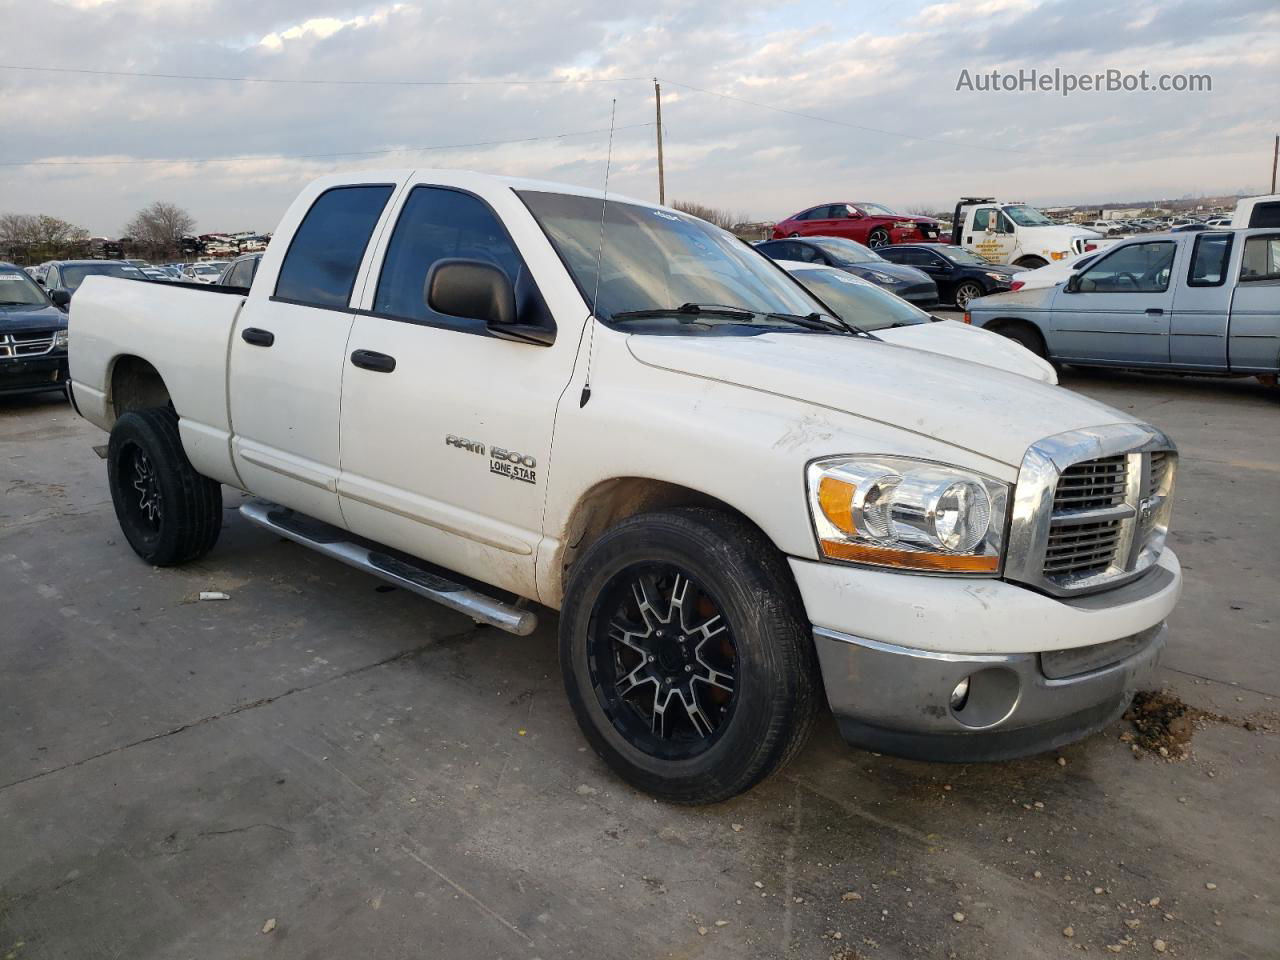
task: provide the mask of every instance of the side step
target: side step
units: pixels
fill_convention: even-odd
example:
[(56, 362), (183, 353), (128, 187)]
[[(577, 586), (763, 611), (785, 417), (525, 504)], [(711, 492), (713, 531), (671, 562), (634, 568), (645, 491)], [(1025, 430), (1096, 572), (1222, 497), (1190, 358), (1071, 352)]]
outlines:
[(521, 608), (444, 578), (358, 538), (349, 532), (272, 503), (256, 500), (241, 505), (239, 511), (246, 519), (279, 535), (470, 617), (474, 620), (520, 636), (527, 636), (537, 628), (537, 616), (533, 611)]

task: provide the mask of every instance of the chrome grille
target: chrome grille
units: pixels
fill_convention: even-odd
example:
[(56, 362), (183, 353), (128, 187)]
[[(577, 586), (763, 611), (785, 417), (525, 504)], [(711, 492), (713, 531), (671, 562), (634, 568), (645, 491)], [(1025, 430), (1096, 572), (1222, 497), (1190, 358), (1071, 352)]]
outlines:
[(1060, 434), (1037, 443), (1028, 450), (1020, 470), (1011, 525), (1005, 575), (1057, 595), (1080, 594), (1126, 583), (1151, 567), (1164, 549), (1177, 455), (1171, 442), (1160, 432), (1144, 425), (1117, 424)]

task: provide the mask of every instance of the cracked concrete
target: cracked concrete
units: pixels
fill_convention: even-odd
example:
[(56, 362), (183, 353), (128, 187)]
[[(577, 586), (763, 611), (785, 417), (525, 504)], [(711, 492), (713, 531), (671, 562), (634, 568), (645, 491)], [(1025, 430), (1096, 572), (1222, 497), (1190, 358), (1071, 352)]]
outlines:
[[(1174, 764), (1132, 756), (1113, 730), (1051, 756), (998, 765), (953, 767), (905, 762), (845, 748), (828, 722), (793, 766), (749, 795), (710, 809), (668, 808), (619, 784), (585, 748), (562, 697), (555, 660), (553, 615), (531, 639), (486, 629), (241, 523), (229, 491), (226, 532), (212, 555), (182, 570), (152, 570), (128, 552), (104, 496), (103, 464), (89, 449), (102, 436), (53, 401), (0, 401), (0, 710), (0, 957), (448, 957), (1068, 957), (1116, 943), (1141, 955), (1158, 935), (1172, 957), (1260, 957), (1274, 951), (1278, 909), (1273, 866), (1280, 852), (1277, 736), (1216, 724), (1197, 733), (1192, 761)], [(1188, 572), (1162, 679), (1190, 704), (1234, 717), (1275, 712), (1279, 683), (1275, 481), (1280, 464), (1280, 396), (1250, 383), (1078, 374), (1067, 385), (1155, 419), (1183, 448), (1173, 539)], [(203, 588), (230, 592), (228, 603), (189, 602)]]

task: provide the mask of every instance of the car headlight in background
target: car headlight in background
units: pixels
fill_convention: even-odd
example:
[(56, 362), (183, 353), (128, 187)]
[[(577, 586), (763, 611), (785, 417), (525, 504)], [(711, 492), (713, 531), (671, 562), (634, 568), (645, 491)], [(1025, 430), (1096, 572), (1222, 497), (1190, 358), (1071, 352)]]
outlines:
[(878, 271), (871, 271), (871, 275), (878, 283), (889, 284), (894, 284), (903, 282), (900, 278)]
[(1010, 276), (993, 272), (987, 272), (986, 275), (990, 278), (998, 282), (1005, 283), (1010, 283)]
[(822, 555), (829, 559), (907, 570), (969, 574), (996, 574), (1000, 570), (1008, 493), (1007, 484), (960, 468), (894, 457), (838, 457), (812, 463), (807, 476), (810, 507)]
[(895, 229), (912, 229), (917, 227), (916, 222), (906, 221), (902, 221), (896, 222), (893, 225)]
[(69, 334), (67, 330), (59, 330), (54, 333), (53, 342), (53, 349), (67, 348), (69, 343)]

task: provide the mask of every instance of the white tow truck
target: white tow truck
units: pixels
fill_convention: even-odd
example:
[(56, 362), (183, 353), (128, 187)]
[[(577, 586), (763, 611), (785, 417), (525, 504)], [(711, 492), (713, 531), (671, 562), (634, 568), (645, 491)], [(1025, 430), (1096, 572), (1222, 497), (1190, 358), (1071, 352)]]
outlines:
[(673, 802), (714, 802), (748, 789), (797, 753), (825, 699), (852, 744), (949, 762), (1012, 757), (1072, 741), (1116, 719), (1157, 662), (1182, 575), (1166, 539), (1177, 452), (1164, 433), (1128, 414), (1027, 376), (886, 342), (846, 322), (768, 259), (708, 223), (668, 208), (575, 187), (452, 171), (386, 170), (323, 178), (302, 191), (277, 229), (249, 289), (89, 278), (70, 309), (72, 397), (80, 414), (109, 433), (106, 478), (125, 539), (147, 564), (193, 561), (214, 547), (222, 521), (222, 485), (253, 494), (239, 511), (251, 523), (501, 629), (528, 636), (545, 610), (558, 611), (559, 651), (568, 699), (589, 744), (628, 782)]
[(1105, 246), (1101, 232), (1083, 227), (1056, 224), (1035, 208), (1024, 203), (998, 201), (993, 198), (966, 197), (957, 202), (952, 221), (952, 243), (967, 248), (993, 262), (1011, 264), (1030, 270)]

